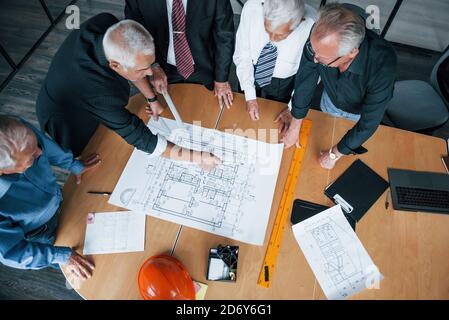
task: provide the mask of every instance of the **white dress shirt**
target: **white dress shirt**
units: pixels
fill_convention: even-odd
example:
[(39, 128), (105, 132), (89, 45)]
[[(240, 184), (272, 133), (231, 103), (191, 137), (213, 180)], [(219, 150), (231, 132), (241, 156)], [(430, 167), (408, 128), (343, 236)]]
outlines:
[[(256, 92), (254, 82), (254, 67), (264, 46), (269, 42), (269, 36), (264, 27), (264, 16), (262, 0), (249, 0), (245, 4), (242, 10), (240, 21), (236, 36), (236, 46), (233, 58), (241, 88), (244, 90), (246, 101), (256, 99)], [(304, 19), (296, 29), (285, 39), (281, 41), (272, 43), (277, 47), (278, 54), (274, 71), (273, 77), (283, 79), (295, 75), (298, 71), (303, 49), (316, 18), (316, 10), (306, 4)]]
[[(173, 0), (167, 0), (167, 12), (168, 16), (169, 34), (169, 44), (167, 58), (167, 62), (172, 65), (176, 67), (176, 62), (174, 48), (173, 32), (172, 21), (172, 16)], [(188, 0), (182, 0), (185, 13), (187, 13), (187, 4)]]
[(168, 142), (165, 137), (160, 134), (157, 134), (158, 138), (157, 144), (155, 148), (152, 153), (148, 155), (150, 158), (162, 156), (161, 155), (165, 152), (166, 148), (167, 150)]

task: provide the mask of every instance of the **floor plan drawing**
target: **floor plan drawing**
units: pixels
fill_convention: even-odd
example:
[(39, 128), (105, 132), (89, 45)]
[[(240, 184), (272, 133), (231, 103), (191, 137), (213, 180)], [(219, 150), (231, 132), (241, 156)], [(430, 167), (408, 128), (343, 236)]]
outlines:
[[(170, 160), (160, 157), (154, 157), (137, 150), (133, 152), (111, 197), (109, 202), (118, 206), (205, 231), (257, 245), (263, 244), (282, 154), (282, 145), (264, 143), (210, 129), (187, 125), (185, 129), (176, 129), (176, 123), (172, 120), (161, 120), (150, 122), (149, 126), (153, 131), (166, 136), (168, 140), (172, 141), (179, 145), (193, 149), (211, 152), (222, 159), (224, 163), (209, 171), (205, 171), (198, 166), (190, 163)], [(272, 151), (271, 163), (267, 163), (265, 154)], [(263, 156), (263, 161), (257, 160)]]
[(335, 206), (297, 224), (292, 227), (296, 238), (304, 254), (324, 292), (329, 299), (344, 299), (351, 295), (361, 291), (372, 284), (372, 280), (380, 281), (382, 276), (368, 254), (355, 233), (347, 221), (339, 206)]
[(336, 225), (334, 221), (330, 220), (329, 222), (315, 228), (310, 231), (316, 242), (325, 260), (325, 270), (335, 286), (340, 289), (340, 294), (344, 297), (348, 296), (346, 292), (348, 288), (355, 289), (364, 278), (363, 272), (357, 267), (352, 258), (348, 254), (334, 229)]

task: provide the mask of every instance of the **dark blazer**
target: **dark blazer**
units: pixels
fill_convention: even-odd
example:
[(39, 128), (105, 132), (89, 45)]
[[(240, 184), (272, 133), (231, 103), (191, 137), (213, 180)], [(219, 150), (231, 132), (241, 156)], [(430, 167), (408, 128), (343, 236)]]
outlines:
[[(228, 81), (229, 74), (235, 43), (233, 13), (230, 0), (188, 0), (187, 4), (186, 25), (186, 33), (189, 45), (196, 66), (203, 80), (203, 84), (212, 90), (214, 80), (218, 82)], [(166, 0), (126, 0), (125, 15), (126, 19), (132, 19), (142, 24), (151, 34), (154, 38), (156, 50), (156, 60), (166, 71), (169, 40), (169, 30)]]
[(157, 145), (157, 136), (152, 133), (142, 120), (125, 108), (128, 103), (130, 88), (128, 81), (112, 70), (104, 54), (102, 42), (104, 34), (108, 28), (120, 20), (108, 13), (102, 13), (91, 18), (82, 24), (79, 30), (72, 31), (54, 56), (36, 103), (36, 111), (41, 128), (49, 133), (56, 142), (64, 148), (72, 150), (76, 156), (80, 154), (100, 123), (113, 130), (130, 144), (141, 150), (151, 153)]

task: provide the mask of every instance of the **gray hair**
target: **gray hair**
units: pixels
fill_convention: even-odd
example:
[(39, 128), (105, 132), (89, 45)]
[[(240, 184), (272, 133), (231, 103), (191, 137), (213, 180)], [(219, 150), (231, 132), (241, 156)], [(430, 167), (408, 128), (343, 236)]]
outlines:
[(304, 0), (264, 0), (264, 16), (266, 20), (270, 21), (273, 29), (274, 29), (285, 23), (291, 23), (290, 29), (293, 30), (299, 25), (304, 16), (305, 10)]
[(149, 32), (138, 22), (131, 20), (123, 20), (109, 27), (104, 36), (103, 41), (103, 47), (106, 57), (109, 61), (114, 60), (121, 64), (125, 69), (135, 67), (137, 53), (142, 53), (146, 55), (151, 55), (155, 53), (155, 48), (153, 38)]
[(337, 33), (339, 37), (339, 56), (343, 56), (349, 54), (353, 49), (358, 48), (364, 39), (365, 35), (365, 22), (361, 16), (340, 4), (336, 3), (332, 3), (325, 6), (320, 9), (318, 19), (312, 31), (314, 35), (321, 39), (333, 33)]
[(28, 147), (32, 141), (30, 138), (32, 137), (32, 131), (22, 123), (22, 122), (15, 118), (7, 116), (0, 116), (0, 170), (6, 169), (14, 167), (16, 163), (12, 156), (13, 153), (22, 151)]

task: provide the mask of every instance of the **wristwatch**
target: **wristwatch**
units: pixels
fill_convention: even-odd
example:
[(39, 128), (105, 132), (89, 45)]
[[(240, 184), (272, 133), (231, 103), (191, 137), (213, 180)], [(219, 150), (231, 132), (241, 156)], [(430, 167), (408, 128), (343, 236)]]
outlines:
[(158, 101), (157, 96), (156, 94), (153, 98), (148, 98), (146, 99), (148, 103), (152, 103)]
[(332, 151), (332, 147), (329, 151), (329, 156), (331, 160), (337, 160), (338, 158), (338, 156), (334, 153)]

